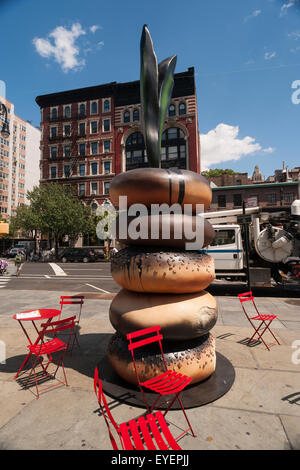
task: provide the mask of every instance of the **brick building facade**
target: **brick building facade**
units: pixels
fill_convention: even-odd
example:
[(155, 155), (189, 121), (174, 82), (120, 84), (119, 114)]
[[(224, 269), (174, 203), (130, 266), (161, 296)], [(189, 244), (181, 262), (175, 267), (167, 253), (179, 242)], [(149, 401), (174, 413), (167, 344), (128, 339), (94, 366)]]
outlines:
[[(123, 83), (114, 82), (102, 85), (39, 96), (35, 99), (41, 110), (41, 158), (40, 162), (41, 184), (50, 181), (54, 181), (73, 186), (82, 200), (94, 210), (108, 199), (110, 181), (118, 173), (138, 167), (148, 166), (141, 126), (141, 115), (139, 81)], [(185, 72), (174, 75), (174, 88), (162, 139), (162, 167), (188, 169), (200, 173), (200, 151), (194, 71), (192, 66)]]

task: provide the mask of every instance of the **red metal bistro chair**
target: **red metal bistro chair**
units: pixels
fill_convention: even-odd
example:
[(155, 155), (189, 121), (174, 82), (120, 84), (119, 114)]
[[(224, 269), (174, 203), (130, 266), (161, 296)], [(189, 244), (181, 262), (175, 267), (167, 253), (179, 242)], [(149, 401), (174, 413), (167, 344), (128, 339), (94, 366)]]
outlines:
[[(45, 323), (41, 325), (41, 330), (39, 333), (38, 339), (35, 344), (31, 344), (27, 346), (30, 352), (32, 367), (28, 377), (23, 386), (27, 387), (28, 383), (34, 374), (34, 382), (36, 387), (37, 397), (38, 399), (40, 392), (62, 384), (68, 385), (63, 362), (64, 356), (69, 346), (72, 334), (75, 324), (75, 316), (69, 318), (51, 323)], [(58, 383), (39, 390), (38, 382), (43, 382), (50, 379), (55, 379), (57, 372), (60, 367), (63, 369), (64, 381), (59, 381), (57, 378)], [(70, 330), (67, 344), (56, 337), (46, 342), (45, 343), (44, 336), (66, 330)], [(55, 371), (51, 375), (48, 371), (48, 367), (53, 362), (52, 353), (61, 352)], [(38, 372), (35, 370), (40, 364), (42, 371)], [(43, 363), (43, 356), (48, 356), (47, 360)]]
[[(136, 375), (141, 392), (148, 412), (152, 412), (162, 396), (173, 394), (176, 396), (172, 399), (163, 415), (164, 417), (168, 411), (169, 411), (176, 399), (177, 399), (183, 412), (189, 426), (177, 439), (191, 430), (193, 437), (197, 437), (195, 434), (189, 421), (179, 395), (193, 379), (189, 377), (171, 370), (168, 370), (163, 351), (161, 341), (164, 338), (160, 332), (160, 326), (150, 327), (152, 328), (143, 329), (126, 335), (129, 342), (128, 348), (132, 355)], [(165, 372), (144, 382), (140, 381), (134, 354), (134, 350), (138, 348), (155, 342), (158, 342), (163, 362), (165, 368)], [(149, 406), (144, 392), (143, 387), (152, 391), (158, 394), (158, 396), (151, 407)], [(131, 340), (149, 335), (151, 336), (134, 342)]]
[(73, 341), (71, 347), (71, 351), (72, 353), (74, 346), (75, 342), (75, 340), (77, 345), (80, 349), (80, 346), (77, 333), (77, 329), (79, 325), (81, 316), (82, 308), (82, 306), (84, 302), (84, 296), (74, 295), (76, 296), (61, 296), (60, 298), (61, 314), (62, 316), (63, 306), (66, 305), (80, 305), (79, 310), (78, 318), (75, 322), (75, 327), (73, 333)]
[(163, 415), (160, 411), (136, 418), (118, 425), (114, 419), (109, 409), (103, 390), (97, 367), (96, 366), (94, 376), (94, 388), (102, 414), (105, 420), (108, 430), (112, 446), (114, 450), (119, 450), (109, 423), (112, 424), (120, 439), (122, 450), (167, 450), (170, 448), (174, 450), (182, 450), (172, 435), (168, 427)]
[[(278, 344), (280, 344), (279, 342), (271, 330), (270, 325), (277, 316), (273, 315), (260, 314), (255, 303), (252, 291), (244, 293), (238, 294), (239, 299), (241, 303), (244, 313), (246, 317), (251, 324), (255, 331), (251, 338), (248, 340), (247, 344), (261, 340), (265, 345), (270, 352), (269, 346), (276, 344), (275, 342), (267, 344), (262, 337), (264, 333), (268, 330)], [(250, 317), (246, 310), (243, 303), (247, 301), (252, 301), (257, 315), (253, 317)], [(252, 321), (260, 321), (258, 328)], [(254, 337), (257, 335), (256, 339)]]

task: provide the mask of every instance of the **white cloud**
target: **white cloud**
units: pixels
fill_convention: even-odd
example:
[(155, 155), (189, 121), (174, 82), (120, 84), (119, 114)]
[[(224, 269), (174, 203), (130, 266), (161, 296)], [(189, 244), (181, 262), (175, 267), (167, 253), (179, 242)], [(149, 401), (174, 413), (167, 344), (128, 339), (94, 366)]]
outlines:
[(216, 128), (211, 130), (206, 134), (200, 134), (201, 152), (202, 168), (208, 168), (213, 165), (232, 160), (238, 160), (244, 156), (250, 155), (260, 151), (267, 153), (271, 153), (275, 150), (271, 147), (263, 149), (262, 147), (253, 137), (247, 136), (243, 138), (238, 138), (239, 132), (239, 126), (231, 126), (223, 123), (219, 123)]
[(85, 65), (85, 61), (79, 58), (79, 48), (75, 41), (81, 36), (86, 34), (80, 23), (74, 23), (69, 30), (61, 25), (57, 27), (50, 33), (46, 39), (34, 37), (33, 43), (38, 53), (43, 57), (47, 58), (54, 57), (55, 61), (61, 65), (63, 71), (66, 73), (70, 70), (77, 70), (81, 68)]
[(89, 28), (92, 33), (95, 33), (98, 29), (102, 28), (98, 25), (94, 25)]
[(276, 52), (274, 51), (272, 52), (266, 52), (264, 56), (265, 61), (266, 60), (270, 60), (276, 56)]
[(280, 15), (281, 17), (285, 15), (286, 14), (288, 9), (293, 6), (295, 5), (296, 1), (297, 0), (290, 0), (289, 2), (285, 3), (281, 6)]
[(97, 43), (97, 49), (101, 49), (104, 45), (104, 41), (101, 41)]
[(248, 16), (244, 18), (244, 22), (248, 22), (247, 21), (252, 19), (260, 15), (261, 14), (261, 10), (256, 10), (254, 11)]
[(300, 32), (299, 30), (297, 31), (293, 31), (295, 32), (288, 33), (288, 37), (292, 39), (297, 40), (300, 38)]

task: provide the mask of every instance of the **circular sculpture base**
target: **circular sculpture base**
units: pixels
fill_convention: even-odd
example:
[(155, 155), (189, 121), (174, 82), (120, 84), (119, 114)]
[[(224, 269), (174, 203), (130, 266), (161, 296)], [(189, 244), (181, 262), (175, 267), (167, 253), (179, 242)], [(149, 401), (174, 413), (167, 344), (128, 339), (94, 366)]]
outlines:
[[(204, 381), (189, 386), (181, 393), (180, 397), (186, 409), (198, 407), (215, 401), (228, 392), (234, 383), (235, 375), (235, 371), (230, 361), (217, 351), (216, 356), (216, 368), (214, 373)], [(139, 388), (124, 381), (114, 370), (110, 364), (107, 355), (97, 364), (104, 391), (108, 396), (128, 405), (145, 408), (145, 404)], [(149, 391), (145, 393), (149, 405), (152, 405), (158, 395)], [(158, 409), (167, 409), (167, 404), (163, 396), (158, 404)], [(176, 399), (171, 409), (175, 410), (180, 408), (178, 401)]]

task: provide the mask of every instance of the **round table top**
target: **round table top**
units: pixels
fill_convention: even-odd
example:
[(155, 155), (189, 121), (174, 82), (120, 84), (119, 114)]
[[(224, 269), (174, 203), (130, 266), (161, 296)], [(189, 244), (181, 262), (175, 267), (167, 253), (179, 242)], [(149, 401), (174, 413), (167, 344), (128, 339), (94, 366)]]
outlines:
[(57, 316), (61, 313), (61, 311), (57, 309), (38, 309), (34, 310), (24, 311), (14, 315), (13, 318), (17, 320), (24, 321), (42, 320), (51, 318)]

